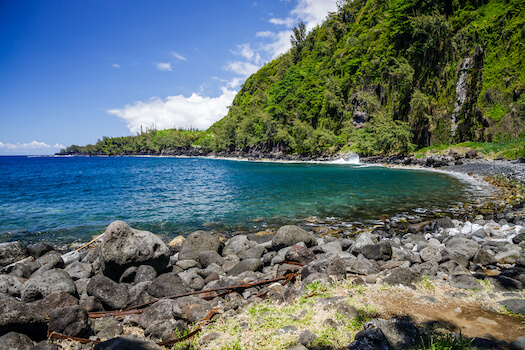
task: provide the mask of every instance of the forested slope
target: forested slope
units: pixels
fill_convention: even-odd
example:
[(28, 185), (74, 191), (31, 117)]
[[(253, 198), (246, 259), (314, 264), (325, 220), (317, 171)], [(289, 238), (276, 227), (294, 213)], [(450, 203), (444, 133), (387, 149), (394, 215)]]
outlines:
[(525, 131), (525, 0), (447, 0), (443, 1), (421, 0), (355, 0), (341, 3), (337, 12), (329, 15), (324, 23), (307, 34), (302, 23), (295, 28), (290, 51), (267, 64), (246, 80), (224, 119), (214, 124), (198, 142), (204, 150), (214, 151), (274, 152), (305, 154), (328, 154), (343, 150), (354, 151), (360, 154), (403, 153), (434, 144), (453, 143), (468, 141), (498, 141), (517, 137)]

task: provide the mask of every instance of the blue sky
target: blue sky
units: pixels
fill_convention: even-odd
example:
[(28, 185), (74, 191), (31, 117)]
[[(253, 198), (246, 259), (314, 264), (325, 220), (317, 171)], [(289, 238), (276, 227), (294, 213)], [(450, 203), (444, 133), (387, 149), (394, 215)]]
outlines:
[(104, 136), (120, 136), (133, 135), (143, 127), (155, 125), (159, 129), (178, 127), (205, 129), (223, 117), (244, 80), (265, 63), (289, 49), (291, 29), (302, 19), (311, 28), (323, 21), (329, 12), (336, 10), (336, 0), (260, 0), (190, 1), (168, 0), (0, 0), (0, 155), (31, 154), (53, 154), (66, 145), (94, 143)]

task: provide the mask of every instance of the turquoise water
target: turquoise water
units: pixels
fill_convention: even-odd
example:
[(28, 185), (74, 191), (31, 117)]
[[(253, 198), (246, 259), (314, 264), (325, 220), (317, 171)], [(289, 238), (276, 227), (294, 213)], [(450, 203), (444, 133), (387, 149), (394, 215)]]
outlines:
[(118, 219), (126, 221), (133, 227), (172, 237), (179, 234), (188, 234), (197, 229), (216, 231), (255, 231), (284, 224), (302, 222), (306, 217), (314, 216), (321, 219), (365, 222), (377, 219), (382, 213), (392, 216), (401, 214), (410, 215), (427, 209), (444, 208), (473, 199), (473, 186), (443, 173), (342, 164), (266, 163), (194, 158), (123, 157), (0, 157), (0, 242), (14, 240), (67, 242), (88, 240), (92, 235), (101, 233), (110, 222)]

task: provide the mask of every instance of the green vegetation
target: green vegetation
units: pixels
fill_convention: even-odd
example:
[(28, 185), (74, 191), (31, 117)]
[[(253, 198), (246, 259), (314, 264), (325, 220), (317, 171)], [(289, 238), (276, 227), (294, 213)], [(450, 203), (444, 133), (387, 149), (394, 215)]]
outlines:
[(462, 336), (461, 334), (457, 336), (451, 333), (447, 333), (442, 335), (434, 335), (426, 339), (423, 339), (423, 344), (419, 347), (413, 349), (416, 350), (466, 350), (477, 349), (471, 345), (472, 341)]
[(104, 137), (94, 145), (90, 144), (83, 146), (73, 145), (61, 150), (59, 154), (66, 155), (111, 155), (162, 154), (170, 154), (174, 151), (189, 151), (193, 146), (205, 133), (201, 131), (176, 129), (161, 130), (151, 129), (135, 136), (119, 137), (114, 138)]
[[(292, 50), (268, 63), (246, 81), (234, 101), (226, 117), (211, 127), (202, 145), (212, 151), (277, 152), (305, 154), (330, 154), (341, 150), (357, 152), (362, 155), (399, 153), (404, 154), (425, 146), (471, 141), (481, 145), (513, 139), (525, 130), (525, 69), (522, 54), (525, 50), (525, 0), (451, 0), (440, 2), (424, 0), (400, 0), (386, 1), (357, 0), (340, 2), (338, 11), (329, 15), (323, 24), (306, 33), (304, 23), (299, 23), (291, 36)], [(521, 137), (521, 147), (503, 156), (513, 158), (525, 153)], [(453, 130), (452, 114), (456, 117), (457, 128)]]
[(304, 23), (300, 23), (293, 29), (291, 50), (266, 64), (246, 80), (230, 107), (227, 115), (204, 132), (176, 130), (157, 131), (153, 130), (132, 137), (105, 138), (94, 145), (68, 147), (62, 154), (156, 154), (188, 152), (192, 145), (199, 146), (202, 153), (218, 152), (277, 153), (308, 155), (323, 155), (352, 151), (362, 155), (391, 154), (406, 154), (423, 147), (456, 144), (513, 159), (525, 156), (525, 24), (525, 0), (449, 0), (441, 1), (419, 0), (341, 0), (337, 12), (329, 14), (325, 22), (308, 32)]

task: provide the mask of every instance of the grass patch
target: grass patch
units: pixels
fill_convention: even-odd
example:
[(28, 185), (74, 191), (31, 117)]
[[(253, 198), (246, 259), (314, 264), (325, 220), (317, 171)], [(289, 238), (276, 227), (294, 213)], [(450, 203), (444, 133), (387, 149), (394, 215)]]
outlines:
[(423, 339), (422, 344), (418, 347), (413, 348), (413, 350), (465, 350), (476, 349), (470, 345), (472, 341), (464, 337), (460, 334), (456, 336), (455, 334), (448, 333), (441, 335), (433, 335), (427, 338), (428, 339)]
[(436, 289), (435, 284), (431, 281), (429, 277), (425, 275), (416, 283), (416, 287), (419, 289), (428, 290), (434, 290)]

